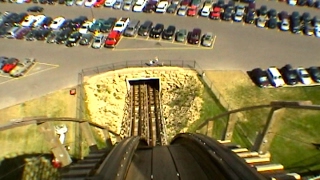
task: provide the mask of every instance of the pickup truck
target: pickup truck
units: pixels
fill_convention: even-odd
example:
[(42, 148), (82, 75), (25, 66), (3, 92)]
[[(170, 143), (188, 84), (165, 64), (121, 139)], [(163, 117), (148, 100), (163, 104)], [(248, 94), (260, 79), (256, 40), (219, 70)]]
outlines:
[(117, 31), (114, 31), (110, 32), (106, 39), (105, 44), (104, 46), (108, 48), (114, 48), (117, 44), (119, 41), (121, 37), (121, 32)]
[(113, 28), (113, 31), (118, 31), (122, 33), (126, 28), (130, 22), (130, 19), (128, 18), (123, 18), (123, 17), (119, 19), (115, 24)]

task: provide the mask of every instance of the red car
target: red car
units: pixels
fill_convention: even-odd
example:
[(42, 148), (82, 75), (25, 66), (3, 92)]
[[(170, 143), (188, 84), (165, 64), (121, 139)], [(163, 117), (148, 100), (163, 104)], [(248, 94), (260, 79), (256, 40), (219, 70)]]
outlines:
[(106, 0), (97, 0), (95, 4), (92, 6), (97, 7), (99, 7), (104, 5), (105, 1)]
[(215, 19), (216, 20), (220, 19), (221, 13), (221, 8), (216, 6), (217, 7), (214, 7), (213, 11), (211, 11), (209, 16), (211, 19)]
[(105, 46), (104, 44), (105, 47), (114, 48), (117, 44), (119, 41), (121, 37), (121, 33), (118, 31), (111, 31), (107, 37), (107, 38), (105, 42)]
[(189, 6), (191, 4), (191, 0), (182, 0), (180, 4), (180, 6)]
[(196, 16), (198, 12), (197, 7), (195, 6), (191, 6), (187, 11), (187, 16)]
[(2, 71), (6, 73), (9, 73), (12, 69), (16, 67), (19, 62), (19, 60), (15, 58), (10, 58), (5, 64), (2, 68)]

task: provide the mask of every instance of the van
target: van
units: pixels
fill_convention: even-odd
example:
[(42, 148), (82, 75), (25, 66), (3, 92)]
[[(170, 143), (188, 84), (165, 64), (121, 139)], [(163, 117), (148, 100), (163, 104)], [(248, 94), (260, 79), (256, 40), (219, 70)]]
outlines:
[(131, 21), (130, 22), (130, 23), (127, 27), (124, 32), (124, 36), (131, 36), (131, 37), (136, 35), (140, 25), (140, 20), (133, 20)]
[(143, 23), (140, 27), (138, 31), (138, 35), (142, 36), (146, 36), (148, 35), (150, 30), (152, 29), (153, 23), (154, 22), (148, 21), (147, 21)]
[(8, 38), (12, 38), (10, 39), (15, 38), (16, 33), (17, 33), (20, 28), (21, 27), (13, 27), (7, 32), (5, 37)]
[(271, 67), (267, 69), (267, 75), (271, 84), (275, 87), (280, 87), (284, 85), (285, 83), (279, 71), (276, 67)]

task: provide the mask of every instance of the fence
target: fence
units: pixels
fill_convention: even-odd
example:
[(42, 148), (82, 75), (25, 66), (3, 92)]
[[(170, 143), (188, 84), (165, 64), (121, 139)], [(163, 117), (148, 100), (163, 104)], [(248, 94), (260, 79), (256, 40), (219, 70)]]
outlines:
[[(146, 60), (144, 61), (126, 61), (99, 66), (91, 68), (84, 69), (79, 73), (78, 78), (78, 88), (77, 111), (77, 118), (84, 119), (90, 119), (88, 111), (85, 103), (86, 97), (84, 87), (84, 85), (86, 78), (99, 74), (112, 71), (128, 68), (149, 68), (154, 66), (147, 65), (150, 61)], [(204, 83), (208, 86), (224, 108), (228, 110), (231, 108), (213, 84), (207, 76), (206, 78), (204, 71), (196, 61), (173, 60), (162, 60), (157, 64), (161, 66), (172, 67), (178, 67), (195, 70), (203, 80)]]

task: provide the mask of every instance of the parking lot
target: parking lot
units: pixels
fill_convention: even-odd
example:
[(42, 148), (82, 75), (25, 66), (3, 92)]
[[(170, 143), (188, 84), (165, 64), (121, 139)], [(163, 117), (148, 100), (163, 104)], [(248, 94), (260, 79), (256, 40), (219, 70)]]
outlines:
[[(320, 41), (316, 38), (288, 33), (275, 30), (261, 29), (251, 25), (245, 25), (242, 23), (234, 23), (222, 21), (214, 21), (207, 18), (198, 17), (181, 17), (170, 14), (158, 14), (154, 13), (150, 14), (130, 12), (105, 8), (88, 8), (75, 6), (71, 7), (56, 5), (52, 6), (44, 5), (45, 9), (44, 14), (54, 17), (61, 15), (70, 18), (74, 18), (80, 15), (84, 15), (89, 18), (128, 17), (132, 19), (138, 19), (142, 21), (150, 20), (156, 23), (162, 23), (166, 26), (173, 24), (179, 29), (183, 28), (191, 30), (195, 27), (201, 28), (203, 32), (213, 32), (216, 36), (214, 46), (211, 48), (200, 47), (169, 42), (162, 40), (147, 39), (129, 38), (123, 37), (117, 47), (113, 50), (103, 48), (99, 50), (86, 47), (80, 47), (68, 48), (62, 45), (53, 45), (40, 42), (32, 42), (4, 39), (0, 39), (0, 51), (2, 55), (19, 58), (30, 57), (36, 58), (38, 62), (58, 65), (60, 67), (22, 78), (18, 81), (12, 80), (6, 83), (0, 84), (4, 88), (0, 88), (1, 108), (43, 95), (61, 88), (70, 87), (76, 85), (78, 81), (77, 73), (82, 69), (121, 61), (138, 60), (148, 60), (157, 56), (161, 59), (170, 60), (196, 60), (204, 69), (227, 70), (239, 69), (246, 71), (253, 68), (258, 67), (266, 68), (272, 65), (279, 66), (290, 63), (296, 66), (302, 66), (307, 67), (318, 64)], [(256, 2), (258, 8), (261, 4), (265, 4), (270, 8), (275, 8), (278, 10), (287, 10), (289, 13), (297, 9), (299, 12), (310, 11), (312, 15), (319, 15), (320, 13), (317, 9), (301, 7), (296, 6), (292, 7), (282, 3), (260, 0)], [(23, 12), (31, 5), (19, 4), (2, 3), (0, 7), (1, 12), (8, 10), (16, 12)]]

